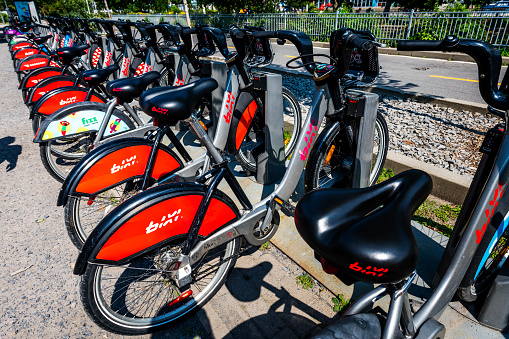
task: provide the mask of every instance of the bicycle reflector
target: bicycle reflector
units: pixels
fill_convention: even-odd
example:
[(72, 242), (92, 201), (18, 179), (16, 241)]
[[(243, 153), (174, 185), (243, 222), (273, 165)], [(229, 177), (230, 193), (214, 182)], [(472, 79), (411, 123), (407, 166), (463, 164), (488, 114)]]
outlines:
[(170, 307), (183, 301), (189, 297), (193, 294), (193, 291), (191, 290), (189, 290), (187, 291), (172, 301), (170, 302), (168, 306)]

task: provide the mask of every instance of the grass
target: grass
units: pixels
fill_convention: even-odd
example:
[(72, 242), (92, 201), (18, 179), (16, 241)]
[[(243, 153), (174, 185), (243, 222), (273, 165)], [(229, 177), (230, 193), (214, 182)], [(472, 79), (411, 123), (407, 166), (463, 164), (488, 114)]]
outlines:
[[(450, 236), (455, 223), (461, 209), (461, 205), (456, 205), (440, 202), (432, 198), (427, 198), (415, 213), (412, 219), (427, 227), (436, 231), (450, 238)], [(380, 176), (377, 181), (377, 184), (395, 176), (393, 170), (384, 168)]]
[(381, 174), (377, 180), (376, 184), (378, 184), (388, 179), (393, 177), (394, 175), (394, 173), (392, 169), (389, 169), (383, 168)]
[(442, 204), (430, 198), (427, 198), (414, 214), (413, 219), (427, 227), (432, 229), (448, 237), (451, 235), (454, 225), (461, 209), (461, 205)]
[(296, 281), (297, 285), (301, 286), (303, 289), (308, 290), (313, 288), (314, 287), (314, 283), (313, 278), (306, 273), (305, 272), (301, 275), (296, 277)]
[(284, 131), (284, 143), (286, 148), (286, 144), (287, 145), (291, 138), (291, 133), (288, 131)]
[(265, 242), (267, 243), (262, 244), (259, 248), (259, 250), (264, 251), (270, 248), (270, 241)]
[(338, 296), (331, 299), (334, 305), (333, 307), (333, 311), (338, 313), (341, 315), (346, 312), (348, 308), (351, 304), (351, 299), (345, 299), (344, 295), (342, 294), (338, 294)]

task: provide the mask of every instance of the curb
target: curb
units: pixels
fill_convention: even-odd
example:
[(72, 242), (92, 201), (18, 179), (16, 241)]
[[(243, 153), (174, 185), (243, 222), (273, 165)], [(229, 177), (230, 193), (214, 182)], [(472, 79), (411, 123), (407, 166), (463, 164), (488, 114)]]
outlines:
[(463, 204), (466, 195), (471, 184), (472, 180), (462, 175), (457, 174), (445, 169), (426, 163), (404, 155), (393, 151), (389, 151), (387, 157), (386, 162), (384, 167), (392, 169), (396, 175), (397, 174), (410, 169), (418, 169), (423, 171), (430, 175), (433, 181), (433, 189), (431, 194), (439, 198), (457, 205)]

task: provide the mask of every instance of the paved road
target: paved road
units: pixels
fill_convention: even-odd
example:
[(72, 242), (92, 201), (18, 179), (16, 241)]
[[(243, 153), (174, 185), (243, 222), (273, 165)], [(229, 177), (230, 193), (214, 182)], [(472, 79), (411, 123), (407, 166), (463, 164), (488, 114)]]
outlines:
[[(386, 55), (380, 55), (380, 65), (382, 66), (379, 79), (376, 84), (413, 92), (418, 92), (439, 97), (457, 99), (484, 104), (484, 102), (479, 93), (477, 79), (478, 79), (476, 64), (467, 62), (451, 61), (402, 56)], [(284, 47), (273, 43), (273, 47), (275, 55), (273, 65), (283, 67), (293, 57), (299, 55), (295, 47), (288, 42)], [(328, 48), (324, 48), (314, 47), (314, 53), (320, 53), (329, 54)], [(503, 67), (502, 74), (504, 74), (507, 67)], [(324, 57), (317, 60), (326, 60)]]

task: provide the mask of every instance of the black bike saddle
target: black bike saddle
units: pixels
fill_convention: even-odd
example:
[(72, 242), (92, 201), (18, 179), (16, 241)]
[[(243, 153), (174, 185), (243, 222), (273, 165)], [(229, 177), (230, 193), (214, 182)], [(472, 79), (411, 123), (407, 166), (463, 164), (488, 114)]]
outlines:
[(107, 84), (106, 88), (106, 92), (112, 96), (116, 97), (125, 102), (129, 102), (138, 97), (145, 91), (147, 86), (148, 86), (159, 78), (160, 73), (156, 71), (151, 71), (137, 77), (118, 79), (111, 81)]
[(74, 58), (85, 54), (85, 51), (89, 49), (91, 47), (87, 44), (84, 44), (79, 46), (73, 47), (66, 47), (60, 48), (56, 50), (58, 56), (61, 60), (64, 65), (68, 65), (71, 64), (71, 63)]
[(212, 78), (206, 78), (178, 87), (166, 87), (166, 90), (161, 92), (155, 96), (153, 94), (154, 89), (146, 90), (140, 97), (139, 103), (142, 109), (146, 114), (166, 124), (174, 124), (180, 120), (184, 120), (190, 117), (195, 107), (201, 100), (205, 96), (218, 87), (217, 81)]
[(52, 38), (52, 35), (44, 35), (46, 36), (35, 37), (34, 40), (37, 44), (42, 44), (46, 42), (51, 38)]
[(295, 222), (297, 229), (303, 238), (325, 262), (321, 265), (332, 265), (336, 270), (335, 274), (345, 283), (349, 285), (357, 281), (376, 283), (396, 283), (410, 276), (416, 268), (418, 259), (417, 246), (411, 227), (411, 218), (415, 211), (431, 192), (432, 182), (430, 176), (420, 170), (408, 170), (378, 185), (362, 189), (344, 189), (332, 188), (313, 191), (305, 195), (297, 205), (295, 213)]
[(87, 83), (90, 87), (94, 86), (98, 86), (107, 80), (109, 76), (120, 68), (117, 64), (114, 64), (102, 69), (93, 69), (82, 72), (80, 78)]

